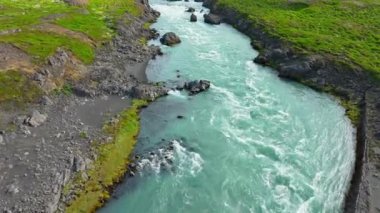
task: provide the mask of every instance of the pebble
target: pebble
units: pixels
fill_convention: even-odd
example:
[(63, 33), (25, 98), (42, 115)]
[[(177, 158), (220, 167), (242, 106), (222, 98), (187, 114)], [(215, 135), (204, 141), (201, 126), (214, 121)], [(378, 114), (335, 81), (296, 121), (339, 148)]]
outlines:
[(19, 189), (18, 188), (15, 184), (13, 184), (9, 185), (6, 189), (6, 192), (13, 195), (19, 193)]

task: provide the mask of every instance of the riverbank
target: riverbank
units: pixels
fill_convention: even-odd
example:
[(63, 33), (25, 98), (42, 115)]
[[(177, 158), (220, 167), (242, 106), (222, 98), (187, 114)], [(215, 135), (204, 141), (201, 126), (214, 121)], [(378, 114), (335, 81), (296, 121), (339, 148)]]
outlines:
[[(112, 143), (102, 129), (103, 124), (131, 106), (131, 98), (155, 98), (165, 93), (165, 89), (147, 84), (145, 74), (146, 63), (159, 52), (159, 48), (147, 45), (143, 40), (148, 40), (156, 35), (147, 26), (156, 19), (159, 14), (151, 10), (147, 2), (121, 1), (104, 2), (93, 1), (87, 6), (68, 6), (61, 2), (56, 2), (37, 6), (45, 9), (42, 15), (29, 1), (20, 1), (13, 7), (6, 1), (0, 1), (0, 9), (17, 15), (3, 20), (11, 22), (20, 21), (15, 25), (1, 25), (9, 28), (17, 26), (20, 30), (0, 29), (0, 85), (6, 87), (0, 87), (0, 131), (0, 171), (0, 200), (1, 212), (23, 212), (31, 209), (37, 212), (61, 212), (76, 196), (63, 197), (64, 186), (75, 178), (79, 173), (88, 178), (92, 175), (86, 173), (91, 170), (99, 157), (97, 142)], [(105, 23), (93, 10), (99, 11), (105, 9), (112, 10), (112, 29), (110, 23)], [(28, 9), (41, 15), (33, 18), (33, 23), (23, 22), (23, 11)], [(85, 53), (75, 51), (82, 45), (88, 45), (92, 49)], [(72, 25), (74, 20), (67, 20), (66, 13), (75, 13), (72, 17), (79, 25)], [(40, 39), (39, 42), (26, 43), (24, 34), (30, 39)], [(113, 32), (106, 38), (101, 37), (108, 32)], [(44, 27), (39, 27), (39, 21), (43, 22)], [(66, 45), (76, 41), (78, 45)], [(96, 26), (91, 26), (94, 21), (98, 21)], [(53, 37), (44, 36), (45, 32)], [(103, 11), (108, 18), (108, 11)], [(61, 22), (55, 23), (59, 17)], [(128, 7), (126, 14), (124, 7)], [(116, 5), (117, 11), (113, 11)], [(48, 45), (43, 47), (41, 43)], [(4, 41), (8, 38), (14, 39)]]
[(217, 1), (210, 0), (206, 0), (203, 5), (210, 8), (212, 13), (220, 15), (226, 23), (230, 24), (250, 37), (252, 41), (252, 46), (260, 51), (259, 57), (255, 58), (255, 62), (275, 68), (278, 72), (280, 77), (297, 81), (320, 91), (327, 92), (342, 99), (347, 104), (343, 104), (347, 109), (347, 114), (359, 114), (354, 111), (359, 109), (361, 116), (349, 116), (357, 127), (357, 136), (356, 159), (355, 169), (350, 188), (347, 193), (345, 204), (344, 212), (375, 212), (380, 208), (380, 204), (376, 199), (380, 192), (378, 186), (380, 182), (379, 177), (379, 171), (378, 167), (380, 163), (379, 157), (380, 131), (380, 94), (379, 83), (372, 77), (371, 73), (354, 64), (343, 63), (326, 54), (316, 53), (308, 51), (303, 51), (298, 48), (294, 48), (290, 42), (278, 37), (268, 34), (260, 24), (254, 22), (242, 13), (225, 5), (220, 6)]

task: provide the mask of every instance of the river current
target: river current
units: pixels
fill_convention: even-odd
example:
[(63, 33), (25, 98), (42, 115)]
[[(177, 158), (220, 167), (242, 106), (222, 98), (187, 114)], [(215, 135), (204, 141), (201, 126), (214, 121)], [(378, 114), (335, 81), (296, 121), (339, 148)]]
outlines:
[[(316, 92), (304, 86), (278, 78), (274, 70), (255, 64), (252, 60), (258, 53), (251, 48), (249, 38), (225, 24), (215, 26), (204, 24), (202, 15), (209, 10), (194, 2), (170, 2), (162, 0), (151, 0), (152, 7), (160, 12), (161, 16), (153, 26), (162, 34), (170, 31), (175, 32), (183, 42), (173, 47), (161, 46), (165, 55), (151, 61), (147, 70), (148, 79), (153, 82), (169, 82), (202, 79), (210, 80), (212, 84), (210, 90), (195, 96), (188, 96), (186, 92), (172, 91), (169, 96), (159, 99), (141, 112), (141, 129), (135, 153), (141, 153), (156, 149), (171, 140), (173, 151), (167, 154), (173, 163), (166, 167), (159, 159), (142, 161), (142, 169), (135, 177), (126, 179), (115, 191), (115, 195), (99, 213), (122, 213), (126, 212), (143, 213), (229, 212), (233, 213), (238, 212), (340, 212), (350, 180), (355, 157), (355, 131), (341, 106), (330, 96)], [(184, 11), (190, 6), (195, 8), (198, 22), (190, 23), (190, 14)], [(150, 41), (154, 44), (160, 45), (158, 41)], [(177, 119), (178, 114), (185, 118)]]

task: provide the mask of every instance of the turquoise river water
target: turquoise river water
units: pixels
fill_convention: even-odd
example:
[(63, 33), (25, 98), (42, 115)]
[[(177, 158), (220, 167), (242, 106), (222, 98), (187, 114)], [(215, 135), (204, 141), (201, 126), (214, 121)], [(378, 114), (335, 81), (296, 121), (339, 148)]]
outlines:
[[(355, 157), (355, 141), (354, 130), (344, 113), (344, 109), (332, 98), (301, 85), (279, 79), (274, 71), (253, 63), (252, 60), (258, 53), (250, 47), (250, 39), (226, 24), (213, 26), (203, 23), (202, 3), (188, 2), (169, 2), (162, 0), (151, 0), (151, 6), (161, 12), (161, 16), (153, 26), (162, 34), (171, 31), (180, 36), (182, 43), (174, 47), (161, 46), (165, 55), (150, 62), (147, 71), (148, 79), (153, 82), (164, 81), (206, 79), (212, 82), (210, 90), (195, 96), (189, 96), (184, 92), (175, 91), (153, 103), (141, 113), (141, 131), (136, 149), (136, 153), (152, 150), (164, 143), (161, 139), (174, 140), (174, 148), (172, 169), (164, 169), (160, 162), (146, 162), (141, 172), (132, 178), (128, 178), (116, 190), (115, 195), (99, 213), (121, 213), (128, 212), (139, 213), (234, 212), (329, 212), (340, 212), (350, 180)], [(189, 6), (195, 7), (199, 22), (193, 23), (189, 22), (190, 13), (184, 11)], [(185, 119), (177, 119), (177, 115), (183, 115)], [(152, 41), (155, 45), (160, 45), (158, 41)]]

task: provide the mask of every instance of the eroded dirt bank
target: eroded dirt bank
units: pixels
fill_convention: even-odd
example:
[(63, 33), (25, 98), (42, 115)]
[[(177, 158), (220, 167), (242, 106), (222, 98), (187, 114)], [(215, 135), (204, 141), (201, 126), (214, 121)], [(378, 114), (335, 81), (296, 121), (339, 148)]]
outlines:
[(317, 90), (327, 92), (336, 96), (344, 102), (350, 103), (345, 106), (350, 114), (353, 107), (360, 109), (360, 116), (352, 121), (357, 125), (357, 134), (356, 161), (351, 185), (347, 193), (344, 209), (345, 212), (380, 212), (380, 203), (378, 199), (380, 192), (380, 90), (379, 83), (370, 76), (367, 71), (353, 64), (344, 64), (340, 62), (338, 58), (325, 54), (317, 54), (295, 50), (290, 43), (270, 35), (264, 31), (260, 23), (252, 23), (243, 15), (232, 9), (220, 7), (215, 0), (206, 0), (203, 5), (210, 8), (212, 13), (219, 15), (223, 21), (233, 26), (237, 29), (250, 37), (252, 41), (252, 46), (260, 52), (259, 56), (255, 60), (257, 63), (275, 68), (278, 72), (280, 77), (297, 81), (313, 88)]

